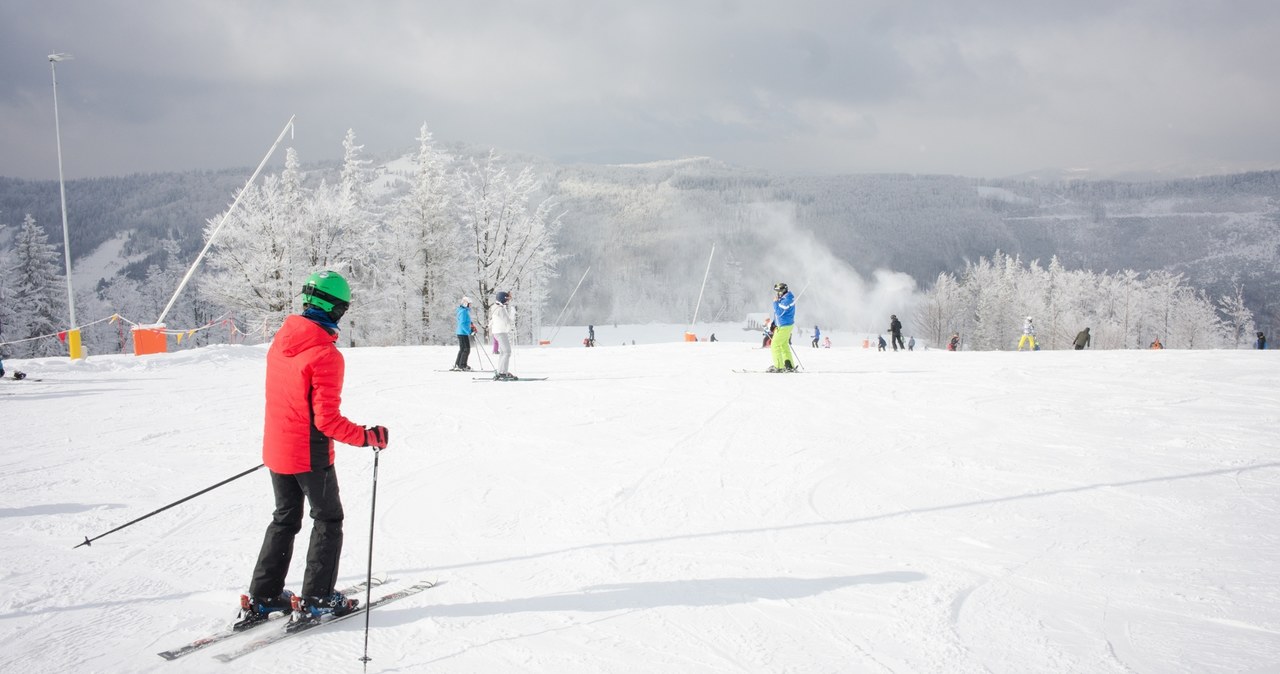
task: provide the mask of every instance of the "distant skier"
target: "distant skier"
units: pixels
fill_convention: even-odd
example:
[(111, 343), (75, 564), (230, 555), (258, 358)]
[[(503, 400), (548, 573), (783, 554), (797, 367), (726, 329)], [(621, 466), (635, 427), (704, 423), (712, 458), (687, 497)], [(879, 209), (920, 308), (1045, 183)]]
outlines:
[(769, 368), (769, 372), (795, 372), (793, 364), (794, 358), (790, 348), (790, 337), (794, 327), (795, 305), (795, 297), (789, 291), (786, 283), (779, 282), (775, 284), (774, 289), (776, 298), (773, 304), (773, 323), (775, 327), (771, 342), (771, 348), (774, 364)]
[(515, 321), (514, 308), (510, 306), (511, 294), (506, 291), (498, 291), (495, 296), (495, 302), (490, 306), (489, 329), (498, 345), (498, 352), (499, 357), (494, 378), (496, 380), (516, 380), (519, 378), (509, 373), (509, 364), (512, 352), (511, 335), (515, 328)]
[(960, 340), (958, 332), (953, 332), (947, 344), (947, 351), (958, 351), (960, 344)]
[(877, 335), (878, 345), (878, 351), (884, 352), (886, 349), (887, 343), (883, 335)]
[(452, 369), (456, 371), (471, 371), (469, 364), (469, 356), (471, 339), (477, 332), (471, 316), (471, 301), (469, 297), (463, 296), (456, 310), (456, 334), (459, 344), (459, 350)]
[(902, 336), (902, 325), (897, 316), (895, 315), (891, 315), (891, 322), (889, 328), (891, 335), (893, 350), (898, 352), (899, 346), (905, 347)]
[[(335, 346), (339, 331), (338, 323), (348, 308), (351, 296), (348, 282), (336, 272), (324, 271), (311, 274), (302, 288), (304, 313), (287, 317), (272, 341), (266, 360), (263, 460), (270, 472), (275, 508), (271, 524), (267, 528), (247, 596), (242, 594), (239, 627), (264, 621), (270, 613), (291, 610), (314, 620), (350, 613), (359, 602), (334, 591), (343, 539), (342, 531), (344, 515), (334, 463), (334, 440), (349, 445), (385, 449), (389, 434), (384, 426), (359, 427), (340, 412), (345, 366), (342, 354)], [(296, 534), (300, 531), (304, 513), (310, 513), (312, 526), (301, 596), (294, 596), (284, 589)]]
[(813, 337), (811, 342), (812, 348), (818, 348), (821, 334), (820, 331), (819, 326), (815, 325), (814, 330)]
[(1028, 316), (1025, 320), (1022, 334), (1018, 346), (1018, 351), (1022, 351), (1024, 346), (1028, 346), (1031, 351), (1037, 350), (1035, 336), (1035, 328), (1032, 317)]
[(916, 342), (913, 335), (908, 339), (907, 346), (908, 351), (913, 351)]
[(594, 347), (595, 345), (596, 339), (593, 325), (589, 325), (588, 328), (587, 347)]
[[(1261, 330), (1256, 333), (1257, 338), (1255, 342), (1254, 348), (1258, 350), (1266, 350), (1266, 339), (1265, 335)], [(4, 370), (0, 369), (0, 375), (1, 377)]]
[(711, 342), (716, 342), (718, 341), (716, 337), (715, 333), (711, 333), (709, 340)]
[(1089, 347), (1091, 341), (1090, 328), (1086, 327), (1082, 331), (1078, 333), (1073, 342), (1074, 348), (1076, 350), (1082, 350)]
[(1157, 335), (1154, 340), (1150, 345), (1150, 349), (1157, 350), (1162, 350), (1164, 347)]
[(830, 336), (824, 336), (823, 341), (823, 348), (831, 348), (831, 341), (829, 337)]

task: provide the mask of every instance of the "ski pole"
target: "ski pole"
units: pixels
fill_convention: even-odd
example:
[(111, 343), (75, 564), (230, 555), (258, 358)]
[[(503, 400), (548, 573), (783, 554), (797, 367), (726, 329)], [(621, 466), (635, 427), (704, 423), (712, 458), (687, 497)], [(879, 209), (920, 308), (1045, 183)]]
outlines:
[(480, 349), (478, 338), (473, 334), (472, 336), (474, 348), (483, 355), (484, 359), (488, 361), (491, 370), (496, 371), (496, 368), (486, 349)]
[(796, 364), (796, 370), (801, 369), (803, 366), (798, 356), (798, 352), (796, 349), (792, 348), (790, 344), (788, 344), (788, 348), (790, 351), (792, 356), (795, 360)]
[(370, 513), (370, 525), (368, 563), (366, 590), (365, 624), (364, 643), (364, 653), (361, 659), (367, 672), (367, 664), (371, 660), (368, 655), (368, 641), (371, 609), (372, 569), (374, 532), (376, 505), (377, 476), (379, 463), (380, 449), (374, 449), (373, 476)]
[(83, 546), (90, 546), (92, 542), (166, 510), (251, 473), (264, 466), (264, 464), (260, 464), (230, 478), (187, 496), (179, 500), (133, 520), (92, 538), (86, 536), (85, 541), (72, 548), (74, 549)]

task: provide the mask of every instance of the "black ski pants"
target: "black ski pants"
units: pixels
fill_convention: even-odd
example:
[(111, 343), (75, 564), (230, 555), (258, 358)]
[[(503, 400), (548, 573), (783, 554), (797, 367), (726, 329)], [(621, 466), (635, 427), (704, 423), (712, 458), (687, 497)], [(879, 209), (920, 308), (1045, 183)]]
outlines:
[(329, 466), (323, 469), (291, 475), (270, 472), (275, 498), (275, 508), (272, 521), (267, 528), (250, 587), (250, 594), (256, 597), (278, 597), (283, 590), (293, 551), (295, 536), (301, 530), (304, 500), (310, 505), (309, 514), (313, 521), (301, 594), (308, 597), (329, 595), (334, 591), (343, 539), (343, 513), (335, 467)]
[(893, 350), (896, 351), (898, 350), (900, 346), (905, 349), (906, 348), (902, 337), (900, 333), (892, 333), (892, 342)]
[(470, 335), (461, 335), (457, 335), (459, 343), (459, 350), (455, 362), (455, 367), (461, 369), (468, 366), (470, 346)]

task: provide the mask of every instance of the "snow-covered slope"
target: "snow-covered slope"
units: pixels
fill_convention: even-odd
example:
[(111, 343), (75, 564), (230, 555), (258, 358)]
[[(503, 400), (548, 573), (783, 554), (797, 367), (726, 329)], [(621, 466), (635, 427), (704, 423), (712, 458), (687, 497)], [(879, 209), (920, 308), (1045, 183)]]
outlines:
[[(371, 614), (368, 672), (437, 672), (1172, 672), (1265, 671), (1280, 661), (1280, 541), (1274, 530), (1280, 511), (1280, 352), (1190, 352), (884, 353), (844, 348), (800, 351), (806, 374), (737, 374), (733, 369), (764, 369), (768, 354), (748, 342), (517, 349), (512, 371), (548, 381), (496, 383), (445, 371), (453, 350), (440, 347), (348, 349), (345, 413), (358, 422), (391, 427), (391, 447), (380, 456), (373, 568), (394, 578), (389, 588), (427, 577), (446, 584)], [(217, 629), (233, 617), (272, 509), (266, 473), (260, 471), (79, 549), (77, 543), (255, 465), (259, 459), (264, 348), (223, 346), (165, 355), (5, 362), (43, 381), (0, 382), (6, 437), (0, 459), (0, 672), (230, 672), (210, 656), (234, 646), (215, 647), (170, 664), (154, 655)], [(359, 671), (364, 621), (352, 619), (242, 659), (245, 671)], [(365, 577), (373, 457), (368, 449), (339, 447), (337, 465), (348, 514), (341, 581)], [(299, 586), (307, 529), (303, 529), (289, 585)]]

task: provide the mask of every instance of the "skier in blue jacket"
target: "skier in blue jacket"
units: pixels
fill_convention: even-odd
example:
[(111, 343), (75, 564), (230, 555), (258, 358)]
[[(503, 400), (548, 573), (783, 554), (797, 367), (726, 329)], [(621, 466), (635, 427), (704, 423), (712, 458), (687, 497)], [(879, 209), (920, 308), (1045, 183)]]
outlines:
[(772, 337), (771, 348), (774, 364), (769, 368), (768, 372), (794, 372), (795, 368), (793, 364), (795, 360), (790, 348), (790, 337), (794, 327), (795, 305), (796, 301), (794, 295), (790, 293), (786, 283), (778, 282), (774, 287), (776, 298), (773, 304), (774, 322), (776, 329)]
[(476, 330), (471, 315), (471, 301), (469, 297), (463, 296), (456, 310), (457, 325), (456, 332), (459, 344), (459, 349), (453, 370), (458, 371), (472, 371), (468, 364), (470, 347), (470, 341)]

